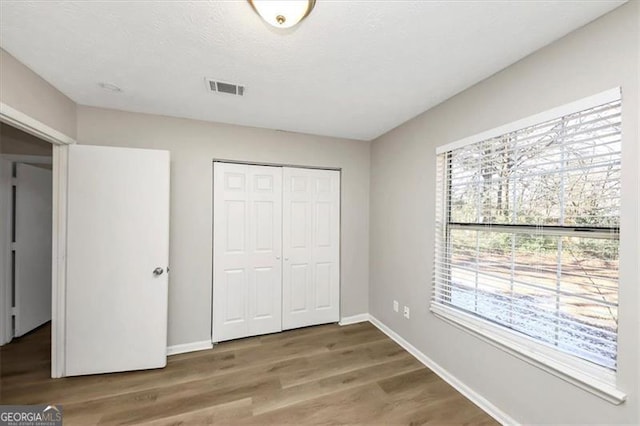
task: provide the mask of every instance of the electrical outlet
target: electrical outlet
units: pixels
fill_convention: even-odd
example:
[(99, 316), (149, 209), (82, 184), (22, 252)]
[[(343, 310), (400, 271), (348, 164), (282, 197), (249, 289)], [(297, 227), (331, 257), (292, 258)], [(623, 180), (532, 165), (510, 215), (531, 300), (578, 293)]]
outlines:
[(395, 312), (399, 312), (399, 304), (397, 300), (394, 300), (393, 303), (393, 309)]
[(404, 306), (404, 317), (407, 319), (411, 318), (410, 317), (410, 308), (406, 306)]

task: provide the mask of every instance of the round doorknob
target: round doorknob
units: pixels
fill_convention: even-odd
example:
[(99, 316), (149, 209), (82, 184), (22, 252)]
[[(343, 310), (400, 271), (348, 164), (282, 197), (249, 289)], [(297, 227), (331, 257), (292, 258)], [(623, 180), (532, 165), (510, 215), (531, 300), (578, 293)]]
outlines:
[(158, 267), (154, 269), (153, 274), (157, 276), (163, 275), (161, 274), (164, 272), (162, 268)]

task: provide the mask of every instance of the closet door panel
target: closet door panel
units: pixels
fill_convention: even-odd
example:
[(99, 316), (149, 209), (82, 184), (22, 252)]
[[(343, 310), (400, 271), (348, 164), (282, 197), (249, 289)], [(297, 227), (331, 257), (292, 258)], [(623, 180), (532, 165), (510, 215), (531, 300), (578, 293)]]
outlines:
[(283, 221), (285, 225), (283, 231), (284, 269), (283, 274), (283, 330), (317, 324), (339, 321), (339, 223), (340, 201), (340, 174), (336, 171), (289, 168), (284, 168)]
[(274, 332), (281, 331), (281, 291), (282, 269), (281, 259), (282, 223), (282, 173), (281, 168), (223, 163), (215, 162), (214, 167), (214, 231), (213, 340), (220, 341)]
[(252, 214), (249, 220), (250, 249), (249, 260), (251, 267), (251, 272), (249, 284), (249, 309), (248, 336), (277, 332), (282, 330), (281, 316), (282, 306), (282, 262), (281, 258), (282, 248), (282, 169), (278, 167), (256, 166), (249, 166), (251, 176), (251, 186), (249, 196)]
[(291, 300), (288, 300), (290, 312), (295, 313), (307, 312), (309, 308), (307, 295), (309, 283), (309, 269), (307, 263), (295, 263), (297, 264), (292, 264), (288, 267), (288, 271), (290, 271), (290, 280), (291, 282), (288, 294)]

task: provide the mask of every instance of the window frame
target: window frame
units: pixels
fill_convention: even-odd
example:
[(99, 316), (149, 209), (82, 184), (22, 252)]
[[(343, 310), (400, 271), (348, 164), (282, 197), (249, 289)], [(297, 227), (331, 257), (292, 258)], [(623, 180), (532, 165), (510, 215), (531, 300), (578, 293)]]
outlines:
[[(494, 346), (616, 405), (625, 401), (627, 395), (616, 387), (616, 372), (609, 369), (560, 351), (515, 331), (477, 316), (440, 303), (433, 303), (433, 297), (429, 308), (434, 315), (457, 328), (469, 333)], [(436, 169), (444, 175), (436, 192), (436, 209), (440, 209), (435, 215), (443, 220), (437, 227), (436, 241), (449, 246), (451, 225), (456, 229), (467, 229), (480, 231), (484, 228), (490, 228), (490, 224), (473, 224), (450, 222), (451, 207), (446, 186), (451, 185), (449, 161), (450, 152), (465, 146), (493, 138), (567, 115), (621, 99), (621, 89), (618, 87), (508, 124), (458, 141), (441, 146), (436, 149), (437, 161), (442, 161), (441, 156), (446, 155), (444, 172), (439, 165)], [(576, 236), (592, 236), (596, 233), (607, 233), (614, 232), (619, 236), (619, 227), (604, 228), (594, 227), (560, 226), (544, 226), (555, 233), (563, 234), (567, 231)], [(435, 294), (437, 286), (437, 268), (434, 264), (434, 278), (432, 290)], [(500, 227), (509, 228), (514, 226), (495, 223), (492, 228)], [(436, 251), (436, 256), (443, 254)]]

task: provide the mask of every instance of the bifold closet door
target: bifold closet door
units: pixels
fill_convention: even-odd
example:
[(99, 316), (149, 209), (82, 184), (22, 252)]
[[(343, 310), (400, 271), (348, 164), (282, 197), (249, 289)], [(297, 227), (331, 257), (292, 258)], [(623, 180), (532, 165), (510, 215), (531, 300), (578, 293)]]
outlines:
[(213, 341), (220, 341), (282, 331), (282, 167), (259, 166), (214, 162), (214, 234)]
[(283, 282), (283, 329), (288, 329), (324, 323), (337, 322), (339, 318), (340, 240), (340, 175), (339, 171), (293, 168), (283, 168), (283, 251), (284, 259)]

